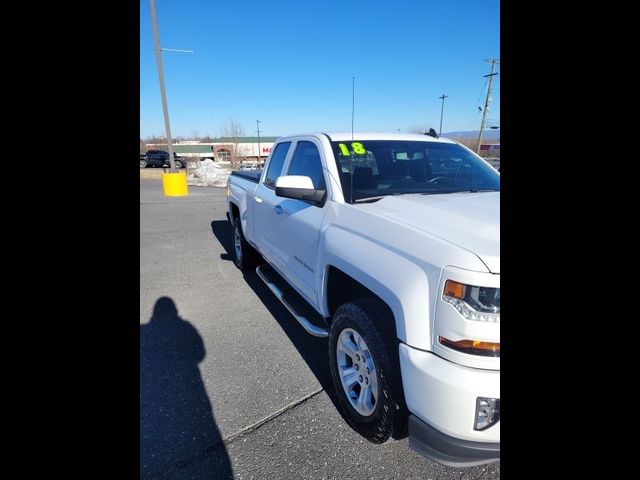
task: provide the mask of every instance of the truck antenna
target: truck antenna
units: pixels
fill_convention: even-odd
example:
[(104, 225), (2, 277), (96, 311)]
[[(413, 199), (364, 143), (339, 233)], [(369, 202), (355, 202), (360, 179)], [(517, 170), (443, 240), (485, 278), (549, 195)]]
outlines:
[(354, 139), (354, 119), (355, 99), (355, 77), (352, 77), (352, 120), (351, 124), (352, 142)]

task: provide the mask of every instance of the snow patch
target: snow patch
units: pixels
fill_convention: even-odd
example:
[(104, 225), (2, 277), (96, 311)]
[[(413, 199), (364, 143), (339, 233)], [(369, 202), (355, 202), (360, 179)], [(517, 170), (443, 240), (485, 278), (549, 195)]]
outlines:
[(193, 170), (189, 174), (187, 179), (188, 185), (199, 186), (203, 186), (226, 187), (230, 171), (223, 168), (209, 159), (202, 160), (198, 167)]

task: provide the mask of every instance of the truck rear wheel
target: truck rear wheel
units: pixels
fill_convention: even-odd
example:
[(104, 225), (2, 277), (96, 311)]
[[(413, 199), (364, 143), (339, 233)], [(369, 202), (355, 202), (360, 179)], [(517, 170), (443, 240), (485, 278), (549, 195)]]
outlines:
[(258, 252), (247, 242), (243, 234), (239, 218), (234, 218), (232, 224), (232, 255), (234, 263), (239, 270), (244, 271), (253, 269), (257, 266), (259, 258)]
[(391, 326), (394, 318), (388, 318), (386, 306), (376, 299), (364, 299), (342, 305), (335, 313), (329, 337), (329, 354), (334, 388), (343, 414), (352, 428), (373, 443), (383, 443), (391, 436), (399, 438), (406, 436), (407, 412), (402, 389), (397, 346), (397, 338)]

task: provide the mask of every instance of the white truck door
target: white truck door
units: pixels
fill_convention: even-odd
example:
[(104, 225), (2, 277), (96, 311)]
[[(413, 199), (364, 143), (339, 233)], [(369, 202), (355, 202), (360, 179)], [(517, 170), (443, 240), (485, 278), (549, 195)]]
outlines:
[[(272, 244), (273, 254), (278, 266), (299, 291), (313, 305), (317, 307), (317, 296), (316, 285), (319, 238), (319, 230), (328, 207), (329, 192), (327, 192), (323, 206), (316, 206), (301, 200), (275, 197), (273, 222), (268, 226), (277, 232), (277, 241)], [(297, 140), (292, 158), (288, 165), (286, 175), (302, 175), (310, 177), (315, 188), (327, 189), (327, 184), (320, 155), (320, 144), (311, 137), (307, 140)]]
[(266, 168), (266, 172), (256, 188), (254, 199), (254, 213), (255, 241), (264, 257), (273, 264), (273, 243), (277, 241), (276, 235), (279, 233), (270, 226), (276, 214), (273, 208), (276, 202), (275, 189), (275, 183), (277, 178), (282, 175), (282, 171), (291, 146), (291, 141), (279, 143), (275, 146), (270, 159)]

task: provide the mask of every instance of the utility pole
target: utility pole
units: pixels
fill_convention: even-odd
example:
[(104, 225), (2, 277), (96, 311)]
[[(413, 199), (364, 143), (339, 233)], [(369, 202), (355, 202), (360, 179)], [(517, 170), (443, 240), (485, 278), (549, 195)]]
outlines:
[(259, 124), (262, 123), (258, 120), (256, 120), (257, 125), (258, 145), (258, 153), (257, 158), (258, 166), (259, 166), (261, 162), (260, 159), (261, 154), (260, 141), (260, 131)]
[[(170, 171), (176, 173), (176, 169), (172, 145), (172, 141), (167, 104), (161, 52), (159, 37), (155, 4), (155, 0), (150, 0), (150, 6), (155, 45), (155, 49), (159, 78), (164, 117), (166, 134), (168, 146), (170, 165)], [(168, 49), (163, 49), (165, 50), (189, 53), (194, 53), (190, 50)]]
[(437, 97), (440, 98), (442, 100), (441, 113), (440, 126), (438, 135), (441, 136), (442, 126), (443, 116), (444, 102), (445, 98), (448, 98), (448, 96), (447, 96), (443, 93), (441, 97)]
[(489, 77), (489, 81), (487, 95), (483, 112), (481, 124), (476, 149), (476, 153), (479, 154), (480, 150), (485, 122), (486, 116), (489, 109), (489, 105), (492, 99), (491, 94), (492, 82), (493, 76), (499, 74), (495, 71), (494, 73), (495, 65), (500, 63), (499, 59), (493, 59), (489, 60), (485, 59), (483, 60), (487, 62), (491, 62), (491, 73), (483, 77)]

